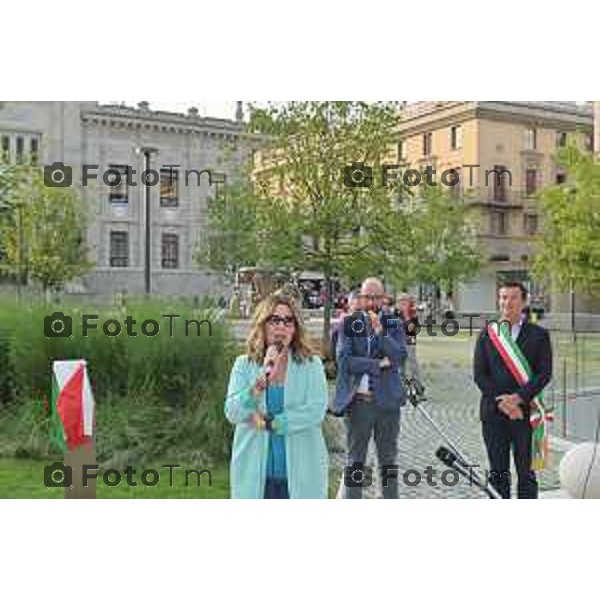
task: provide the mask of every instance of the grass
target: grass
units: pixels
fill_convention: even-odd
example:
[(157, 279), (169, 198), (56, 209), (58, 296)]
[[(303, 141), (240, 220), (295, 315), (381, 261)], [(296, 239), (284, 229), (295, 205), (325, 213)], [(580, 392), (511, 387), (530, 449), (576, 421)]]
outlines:
[[(97, 499), (193, 499), (229, 499), (229, 468), (227, 464), (210, 469), (212, 477), (212, 486), (208, 486), (208, 480), (206, 476), (201, 477), (201, 486), (196, 486), (196, 475), (190, 474), (189, 485), (185, 486), (185, 470), (199, 467), (183, 467), (179, 469), (173, 469), (173, 487), (169, 487), (169, 470), (161, 467), (162, 464), (174, 464), (173, 461), (157, 462), (152, 467), (138, 468), (132, 480), (139, 482), (137, 487), (129, 487), (126, 483), (126, 475), (122, 472), (122, 483), (115, 487), (105, 485), (100, 470), (96, 487)], [(44, 468), (53, 461), (7, 459), (0, 459), (0, 499), (64, 499), (64, 488), (49, 488), (44, 485)], [(146, 468), (153, 468), (159, 472), (161, 479), (156, 487), (146, 487), (141, 484), (141, 473)], [(329, 481), (329, 498), (336, 498), (340, 475), (338, 471), (331, 470)]]
[[(212, 474), (211, 486), (208, 482), (208, 476), (203, 475), (198, 486), (196, 476), (191, 473), (186, 487), (185, 469), (203, 470), (197, 466), (184, 466), (180, 469), (173, 469), (173, 486), (169, 486), (169, 469), (163, 468), (162, 464), (174, 464), (173, 461), (165, 460), (165, 462), (157, 461), (148, 467), (137, 468), (132, 480), (139, 482), (136, 488), (127, 485), (125, 473), (121, 470), (122, 478), (120, 485), (113, 487), (106, 485), (102, 479), (103, 471), (100, 471), (96, 486), (97, 499), (142, 499), (177, 498), (224, 499), (229, 498), (229, 469), (227, 464), (208, 469)], [(53, 461), (7, 459), (0, 459), (0, 498), (27, 499), (64, 499), (64, 488), (49, 488), (44, 485), (44, 468)], [(141, 482), (141, 475), (144, 469), (154, 468), (160, 475), (160, 482), (154, 487), (144, 486)]]

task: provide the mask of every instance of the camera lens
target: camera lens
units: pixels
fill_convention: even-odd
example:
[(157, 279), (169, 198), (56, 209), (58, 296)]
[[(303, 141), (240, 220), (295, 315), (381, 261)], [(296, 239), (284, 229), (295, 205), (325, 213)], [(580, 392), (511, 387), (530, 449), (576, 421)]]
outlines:
[[(57, 319), (53, 321), (51, 325), (51, 329), (55, 334), (59, 334), (63, 332), (65, 328), (65, 323), (63, 320)], [(57, 324), (58, 322), (58, 327), (54, 324)]]
[(51, 179), (56, 185), (63, 183), (65, 179), (65, 174), (63, 170), (57, 169), (51, 172)]
[[(362, 484), (365, 480), (365, 474), (363, 470), (361, 469), (357, 469), (352, 472), (351, 476), (351, 480), (356, 484)], [(356, 477), (357, 472), (359, 475), (359, 477)]]
[(55, 469), (51, 474), (51, 478), (52, 482), (58, 485), (62, 484), (64, 482), (65, 476), (64, 471), (60, 469)]
[[(358, 335), (362, 333), (365, 329), (365, 325), (362, 320), (356, 319), (352, 322), (351, 328), (352, 332)], [(357, 323), (361, 326), (359, 330), (355, 329), (355, 324)]]
[(358, 169), (352, 171), (351, 177), (352, 181), (356, 184), (359, 184), (363, 182), (365, 178), (364, 173), (362, 170)]

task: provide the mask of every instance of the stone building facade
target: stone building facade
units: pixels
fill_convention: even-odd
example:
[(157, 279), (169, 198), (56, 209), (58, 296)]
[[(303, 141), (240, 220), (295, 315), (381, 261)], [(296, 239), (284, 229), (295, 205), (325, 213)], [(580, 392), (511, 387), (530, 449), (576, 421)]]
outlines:
[[(192, 296), (220, 292), (223, 284), (220, 276), (197, 266), (193, 256), (201, 235), (207, 235), (206, 224), (207, 199), (218, 193), (225, 179), (230, 181), (239, 173), (251, 155), (253, 142), (245, 133), (241, 103), (234, 118), (230, 120), (199, 116), (197, 109), (191, 108), (187, 114), (153, 111), (147, 102), (140, 102), (136, 108), (122, 105), (102, 105), (96, 102), (3, 102), (0, 108), (0, 148), (9, 159), (15, 162), (33, 160), (41, 165), (63, 164), (72, 169), (73, 185), (79, 187), (88, 213), (87, 243), (91, 260), (95, 265), (92, 272), (70, 286), (71, 290), (98, 296), (106, 296), (125, 291), (134, 295), (145, 291), (145, 187), (141, 173), (148, 167), (159, 175), (148, 188), (151, 208), (151, 290), (153, 294)], [(152, 149), (147, 163), (143, 149)], [(83, 186), (84, 171), (92, 176)]]
[[(591, 105), (572, 102), (448, 101), (409, 104), (404, 107), (397, 152), (398, 162), (407, 168), (425, 169), (429, 164), (436, 169), (438, 185), (443, 171), (454, 169), (460, 174), (459, 183), (451, 192), (463, 197), (472, 220), (484, 262), (483, 270), (474, 281), (457, 287), (454, 294), (454, 306), (460, 312), (490, 312), (495, 310), (496, 287), (501, 280), (511, 279), (528, 282), (534, 293), (539, 292), (547, 309), (557, 313), (569, 311), (568, 295), (540, 289), (529, 275), (537, 235), (543, 235), (536, 195), (543, 187), (564, 181), (566, 176), (556, 161), (557, 150), (572, 140), (583, 149), (590, 150), (594, 147), (593, 111)], [(583, 312), (600, 310), (595, 300), (581, 296), (578, 300), (578, 310)], [(487, 172), (505, 173), (499, 178)]]

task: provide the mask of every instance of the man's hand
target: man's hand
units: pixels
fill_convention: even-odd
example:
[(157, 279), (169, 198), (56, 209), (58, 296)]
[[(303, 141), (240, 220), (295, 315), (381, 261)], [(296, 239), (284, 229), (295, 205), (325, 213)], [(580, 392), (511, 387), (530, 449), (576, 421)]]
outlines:
[(370, 310), (369, 315), (374, 332), (376, 335), (380, 335), (383, 331), (383, 329), (382, 325), (378, 316), (375, 312), (371, 311)]
[(497, 397), (496, 400), (498, 403), (498, 408), (512, 420), (521, 420), (525, 417), (521, 406), (524, 402), (518, 394), (505, 394)]
[(379, 365), (380, 368), (383, 369), (389, 368), (391, 365), (391, 363), (388, 357), (384, 357), (384, 358), (380, 360)]

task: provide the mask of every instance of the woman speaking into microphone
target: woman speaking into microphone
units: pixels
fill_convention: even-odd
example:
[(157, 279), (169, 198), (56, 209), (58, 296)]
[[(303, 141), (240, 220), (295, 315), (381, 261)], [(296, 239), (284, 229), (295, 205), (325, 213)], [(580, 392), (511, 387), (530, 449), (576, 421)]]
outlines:
[(322, 360), (310, 349), (298, 309), (290, 297), (276, 293), (261, 302), (253, 316), (247, 342), (247, 353), (237, 358), (231, 373), (225, 405), (225, 416), (235, 427), (230, 469), (232, 498), (271, 498), (276, 499), (327, 498), (328, 484), (328, 456), (321, 425), (326, 412), (328, 391)]

